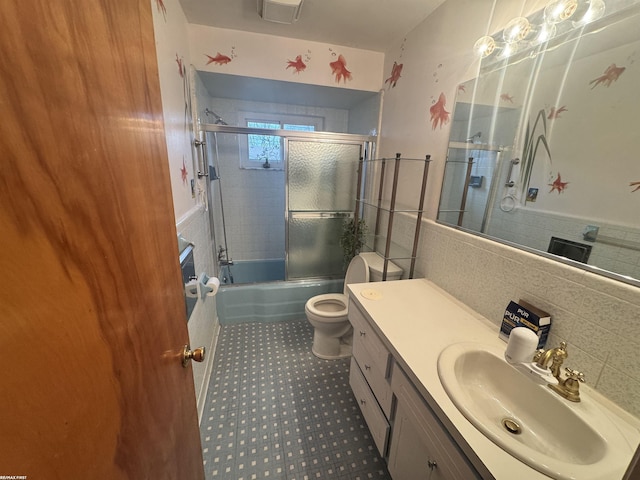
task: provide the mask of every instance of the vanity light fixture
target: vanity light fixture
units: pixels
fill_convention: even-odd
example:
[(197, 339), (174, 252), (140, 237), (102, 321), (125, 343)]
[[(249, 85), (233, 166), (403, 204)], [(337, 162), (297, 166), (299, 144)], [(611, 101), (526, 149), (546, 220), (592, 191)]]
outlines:
[(483, 36), (475, 42), (473, 49), (474, 53), (478, 56), (482, 58), (488, 57), (493, 53), (496, 48), (496, 43), (492, 36)]
[(503, 38), (506, 43), (509, 44), (515, 43), (521, 41), (527, 37), (528, 37), (531, 31), (531, 25), (529, 21), (524, 17), (516, 17), (509, 22), (506, 26), (503, 31)]
[(558, 34), (563, 34), (573, 29), (582, 27), (604, 16), (605, 10), (605, 0), (550, 0), (542, 11), (527, 17), (517, 17), (511, 20), (500, 33), (490, 36), (484, 36), (477, 40), (473, 48), (475, 55), (484, 58), (488, 57), (498, 50), (497, 58), (507, 58), (522, 49), (538, 45), (547, 42)]
[(556, 27), (555, 25), (543, 23), (538, 30), (532, 42), (533, 45), (537, 45), (545, 42), (549, 40), (555, 36), (556, 32)]
[(291, 24), (298, 20), (300, 15), (303, 0), (257, 0), (257, 7), (259, 15), (265, 20), (277, 23), (287, 24)]
[(605, 12), (605, 2), (602, 0), (590, 0), (588, 3), (588, 8), (586, 12), (580, 19), (577, 19), (572, 22), (575, 28), (581, 27), (601, 18)]
[(547, 24), (556, 24), (564, 21), (572, 17), (578, 8), (578, 0), (553, 0), (547, 4), (544, 10), (544, 19)]

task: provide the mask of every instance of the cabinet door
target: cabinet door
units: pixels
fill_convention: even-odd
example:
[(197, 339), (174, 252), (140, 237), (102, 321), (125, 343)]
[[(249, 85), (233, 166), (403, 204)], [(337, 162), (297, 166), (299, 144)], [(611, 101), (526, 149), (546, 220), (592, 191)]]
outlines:
[[(404, 402), (398, 402), (391, 446), (388, 468), (393, 480), (416, 480), (420, 479), (429, 480), (452, 480), (460, 478), (451, 472), (445, 458), (442, 458), (434, 448), (434, 444), (427, 431), (418, 424), (410, 407)], [(466, 477), (465, 480), (476, 477)]]
[(392, 432), (388, 466), (388, 470), (394, 480), (472, 480), (481, 478), (444, 429), (432, 412), (399, 369), (394, 369), (394, 380), (398, 373), (403, 377), (402, 381), (393, 383), (397, 400), (395, 418)]

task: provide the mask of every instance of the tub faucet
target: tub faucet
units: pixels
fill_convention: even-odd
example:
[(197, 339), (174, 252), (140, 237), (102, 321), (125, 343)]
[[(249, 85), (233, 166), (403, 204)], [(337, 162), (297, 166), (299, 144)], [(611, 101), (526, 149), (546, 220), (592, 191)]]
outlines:
[(568, 354), (566, 350), (567, 344), (563, 341), (559, 345), (561, 346), (551, 349), (545, 351), (541, 349), (535, 353), (533, 360), (537, 366), (543, 369), (549, 368), (553, 376), (560, 381), (561, 367)]
[(224, 266), (233, 265), (233, 260), (227, 258), (227, 252), (225, 248), (220, 245), (217, 254), (217, 259), (220, 266)]

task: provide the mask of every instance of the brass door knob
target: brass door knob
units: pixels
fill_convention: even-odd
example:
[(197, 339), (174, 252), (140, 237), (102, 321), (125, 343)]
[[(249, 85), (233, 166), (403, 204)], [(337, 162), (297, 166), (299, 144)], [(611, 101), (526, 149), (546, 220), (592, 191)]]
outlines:
[(201, 347), (197, 348), (192, 351), (189, 345), (185, 345), (183, 351), (183, 355), (182, 364), (185, 369), (191, 359), (197, 362), (201, 362), (204, 361), (205, 355), (205, 347)]

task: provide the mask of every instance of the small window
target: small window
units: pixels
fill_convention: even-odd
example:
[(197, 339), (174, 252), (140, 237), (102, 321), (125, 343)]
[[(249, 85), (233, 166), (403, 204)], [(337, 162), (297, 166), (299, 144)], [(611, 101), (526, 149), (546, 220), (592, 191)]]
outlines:
[[(283, 137), (268, 135), (250, 134), (245, 136), (239, 136), (240, 146), (240, 168), (249, 169), (264, 169), (283, 170), (284, 166), (283, 149)], [(279, 129), (312, 132), (322, 130), (323, 118), (288, 115), (258, 114), (245, 113), (241, 119), (248, 128), (258, 128), (275, 130)]]

